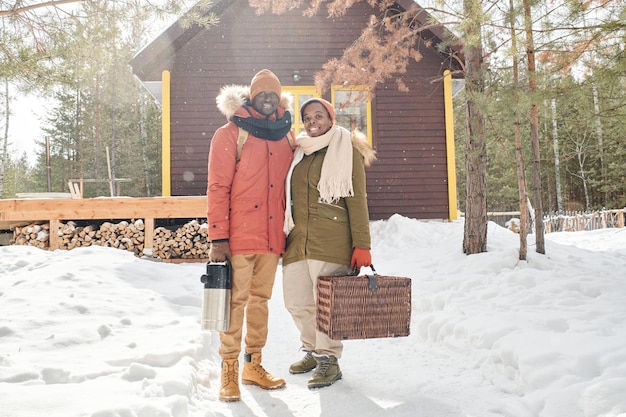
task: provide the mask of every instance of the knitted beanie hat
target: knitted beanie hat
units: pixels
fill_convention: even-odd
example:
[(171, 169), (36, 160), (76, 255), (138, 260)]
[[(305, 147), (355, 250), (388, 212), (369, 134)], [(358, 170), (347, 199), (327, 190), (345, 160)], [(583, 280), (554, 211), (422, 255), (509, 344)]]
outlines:
[(274, 73), (267, 69), (263, 69), (256, 74), (253, 78), (251, 82), (250, 89), (250, 99), (253, 100), (260, 93), (266, 91), (270, 91), (276, 93), (280, 100), (282, 90), (280, 81)]
[(335, 123), (335, 112), (334, 108), (332, 104), (326, 100), (321, 98), (315, 98), (315, 97), (305, 101), (300, 108), (301, 118), (304, 119), (304, 110), (306, 106), (314, 102), (317, 102), (323, 105), (327, 112), (331, 121), (331, 125)]

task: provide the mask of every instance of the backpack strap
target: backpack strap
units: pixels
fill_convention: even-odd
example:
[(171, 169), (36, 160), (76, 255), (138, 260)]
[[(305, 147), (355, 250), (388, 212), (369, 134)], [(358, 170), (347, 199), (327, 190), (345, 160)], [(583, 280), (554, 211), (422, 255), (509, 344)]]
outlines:
[(295, 134), (293, 130), (290, 130), (288, 134), (288, 139), (290, 143), (292, 149), (294, 149), (296, 146), (296, 139)]
[[(244, 130), (243, 128), (239, 127), (239, 131), (238, 136), (237, 145), (236, 162), (239, 162), (241, 158), (241, 155), (244, 143), (245, 143), (248, 137), (248, 131)], [(287, 135), (290, 145), (292, 149), (296, 147), (296, 141), (295, 134), (291, 129)]]
[(248, 137), (248, 131), (245, 130), (240, 127), (239, 128), (239, 132), (238, 136), (237, 147), (236, 162), (239, 162), (241, 158), (241, 154), (243, 146), (246, 141)]

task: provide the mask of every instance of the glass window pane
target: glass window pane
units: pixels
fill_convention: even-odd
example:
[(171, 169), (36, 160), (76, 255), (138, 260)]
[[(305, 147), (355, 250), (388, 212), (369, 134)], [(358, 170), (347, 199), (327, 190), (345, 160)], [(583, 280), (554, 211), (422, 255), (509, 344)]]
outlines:
[(341, 90), (337, 89), (334, 93), (334, 103), (336, 114), (336, 120), (337, 124), (351, 131), (358, 128), (363, 133), (367, 134), (367, 99), (365, 91), (355, 90)]

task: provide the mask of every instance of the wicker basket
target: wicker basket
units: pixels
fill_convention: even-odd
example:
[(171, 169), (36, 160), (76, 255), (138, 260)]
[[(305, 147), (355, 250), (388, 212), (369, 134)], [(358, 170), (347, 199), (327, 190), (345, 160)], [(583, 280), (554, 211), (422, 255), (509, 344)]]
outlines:
[(402, 277), (382, 276), (377, 274), (365, 276), (322, 276), (317, 279), (317, 329), (335, 340), (378, 338), (408, 336), (410, 331), (411, 303), (411, 279)]

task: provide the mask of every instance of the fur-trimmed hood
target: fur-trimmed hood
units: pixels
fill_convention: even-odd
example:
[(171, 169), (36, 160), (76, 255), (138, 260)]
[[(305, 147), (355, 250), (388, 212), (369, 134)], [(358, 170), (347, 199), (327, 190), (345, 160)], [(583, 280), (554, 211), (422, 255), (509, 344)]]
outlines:
[[(250, 102), (250, 87), (241, 85), (226, 85), (220, 89), (220, 91), (216, 99), (217, 106), (221, 113), (228, 119), (235, 114), (242, 105)], [(290, 93), (283, 91), (280, 98), (279, 106), (293, 114), (293, 97)]]
[(369, 167), (377, 159), (376, 155), (376, 151), (371, 148), (368, 142), (365, 134), (358, 130), (351, 131), (351, 140), (354, 148), (358, 150), (364, 158), (364, 166)]

